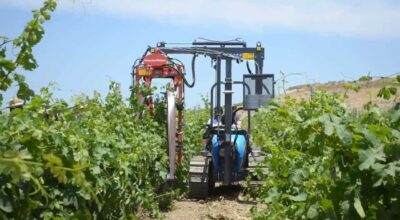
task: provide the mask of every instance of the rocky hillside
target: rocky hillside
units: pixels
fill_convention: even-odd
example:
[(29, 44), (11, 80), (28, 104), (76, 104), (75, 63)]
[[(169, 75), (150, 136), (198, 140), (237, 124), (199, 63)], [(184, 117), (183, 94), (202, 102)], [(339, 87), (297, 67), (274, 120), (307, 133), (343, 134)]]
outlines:
[[(400, 87), (388, 79), (378, 79), (380, 80), (362, 81), (355, 81), (351, 82), (345, 81), (331, 82), (323, 84), (318, 83), (314, 84), (309, 84), (297, 86), (289, 88), (286, 92), (286, 96), (289, 96), (298, 100), (303, 99), (309, 99), (312, 93), (319, 90), (324, 90), (328, 92), (340, 94), (343, 97), (346, 104), (349, 108), (359, 111), (363, 109), (363, 107), (366, 103), (371, 102), (376, 104), (381, 107), (386, 109), (391, 107), (400, 101)], [(383, 87), (388, 85), (397, 87), (398, 89), (397, 95), (388, 100), (381, 98), (377, 97), (379, 90)], [(352, 88), (359, 88), (358, 93), (350, 88)], [(285, 95), (281, 96), (281, 98), (284, 99)]]

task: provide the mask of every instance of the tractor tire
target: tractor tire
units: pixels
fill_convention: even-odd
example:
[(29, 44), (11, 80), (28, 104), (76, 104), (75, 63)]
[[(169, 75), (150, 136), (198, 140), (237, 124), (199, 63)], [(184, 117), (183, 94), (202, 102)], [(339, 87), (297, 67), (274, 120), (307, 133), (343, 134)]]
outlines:
[(194, 156), (190, 162), (189, 177), (189, 198), (200, 199), (206, 199), (213, 190), (215, 184), (213, 180), (213, 169), (212, 165), (211, 158), (206, 157), (202, 156)]

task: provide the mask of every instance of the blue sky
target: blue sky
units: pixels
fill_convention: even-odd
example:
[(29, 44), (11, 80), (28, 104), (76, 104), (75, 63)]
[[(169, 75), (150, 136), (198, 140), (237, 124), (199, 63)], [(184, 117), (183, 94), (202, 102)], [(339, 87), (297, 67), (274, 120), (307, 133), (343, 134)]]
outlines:
[[(295, 1), (249, 0), (194, 0), (190, 1), (178, 0), (165, 1), (161, 0), (60, 0), (59, 5), (50, 22), (45, 24), (46, 34), (42, 41), (34, 50), (39, 66), (37, 70), (25, 74), (29, 83), (36, 91), (50, 82), (56, 82), (55, 96), (71, 100), (71, 96), (85, 93), (90, 95), (95, 90), (106, 93), (110, 79), (120, 82), (125, 96), (129, 94), (128, 88), (131, 81), (130, 73), (133, 61), (141, 55), (148, 45), (155, 45), (158, 41), (177, 42), (191, 42), (199, 37), (218, 40), (229, 40), (239, 37), (245, 40), (250, 47), (260, 41), (266, 49), (266, 55), (264, 73), (276, 73), (278, 79), (280, 70), (286, 73), (303, 73), (288, 78), (289, 85), (340, 80), (354, 80), (369, 72), (373, 75), (390, 75), (400, 71), (399, 53), (400, 49), (400, 2), (392, 0), (374, 1), (370, 0), (324, 1), (299, 0)], [(14, 37), (18, 35), (31, 16), (30, 10), (40, 7), (42, 0), (0, 0), (0, 35)], [(207, 95), (215, 75), (211, 68), (209, 59), (199, 58), (197, 76), (198, 81), (195, 88), (186, 90), (186, 103), (190, 107), (201, 103), (200, 95)], [(244, 65), (234, 64), (234, 78), (239, 80), (246, 71)], [(15, 88), (5, 93), (5, 100), (10, 99), (15, 93)], [(237, 88), (234, 102), (241, 102), (241, 91)], [(190, 57), (180, 57), (184, 61), (190, 68)]]

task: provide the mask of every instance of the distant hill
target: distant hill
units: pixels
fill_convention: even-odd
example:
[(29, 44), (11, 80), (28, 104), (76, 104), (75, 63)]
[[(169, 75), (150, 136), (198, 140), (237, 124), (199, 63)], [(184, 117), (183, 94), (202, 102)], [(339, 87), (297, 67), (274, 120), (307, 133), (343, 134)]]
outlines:
[[(389, 100), (385, 100), (382, 98), (377, 97), (379, 90), (384, 86), (390, 85), (395, 86), (394, 83), (387, 79), (378, 79), (380, 80), (362, 81), (346, 81), (330, 82), (323, 84), (317, 83), (313, 84), (309, 84), (292, 87), (286, 90), (286, 96), (289, 96), (298, 100), (303, 99), (310, 99), (312, 91), (324, 90), (331, 93), (336, 93), (341, 95), (343, 98), (346, 92), (347, 97), (344, 100), (348, 108), (353, 109), (358, 111), (362, 110), (364, 105), (370, 101), (385, 109), (389, 108), (393, 106), (400, 101), (400, 87), (397, 85), (398, 90), (397, 95)], [(360, 90), (356, 92), (352, 90), (345, 90), (345, 85), (353, 84), (351, 83), (360, 85)], [(281, 99), (284, 99), (285, 95), (281, 95)]]

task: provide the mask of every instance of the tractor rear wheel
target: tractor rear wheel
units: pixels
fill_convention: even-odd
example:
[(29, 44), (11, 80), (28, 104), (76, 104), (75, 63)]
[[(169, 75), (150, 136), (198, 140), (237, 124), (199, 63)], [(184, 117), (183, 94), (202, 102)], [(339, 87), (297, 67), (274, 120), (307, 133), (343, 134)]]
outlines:
[(203, 199), (207, 198), (213, 189), (215, 184), (213, 180), (213, 168), (211, 158), (206, 157), (202, 156), (194, 156), (190, 162), (189, 177), (189, 198)]

